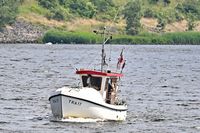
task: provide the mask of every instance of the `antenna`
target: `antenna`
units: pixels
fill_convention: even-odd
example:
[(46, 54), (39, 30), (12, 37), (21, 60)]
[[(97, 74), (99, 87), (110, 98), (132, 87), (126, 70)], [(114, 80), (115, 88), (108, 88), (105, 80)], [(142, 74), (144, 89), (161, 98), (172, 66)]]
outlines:
[[(108, 65), (106, 62), (106, 56), (104, 46), (108, 41), (110, 39), (112, 39), (112, 34), (110, 33), (111, 27), (111, 26), (115, 21), (119, 13), (120, 7), (117, 11), (116, 15), (115, 15), (113, 20), (111, 24), (109, 26), (107, 30), (106, 31), (106, 26), (104, 27), (102, 32), (100, 32), (96, 30), (93, 31), (94, 33), (103, 35), (102, 51), (101, 58), (101, 72), (103, 72), (104, 65)], [(110, 48), (109, 63), (111, 60), (111, 48)]]
[(107, 65), (106, 61), (106, 57), (104, 45), (108, 42), (109, 39), (112, 39), (112, 33), (111, 35), (108, 30), (108, 32), (105, 31), (107, 31), (105, 26), (102, 32), (94, 30), (93, 32), (97, 34), (99, 34), (103, 35), (102, 49), (101, 60), (101, 71), (102, 73), (104, 69), (103, 69), (105, 65)]

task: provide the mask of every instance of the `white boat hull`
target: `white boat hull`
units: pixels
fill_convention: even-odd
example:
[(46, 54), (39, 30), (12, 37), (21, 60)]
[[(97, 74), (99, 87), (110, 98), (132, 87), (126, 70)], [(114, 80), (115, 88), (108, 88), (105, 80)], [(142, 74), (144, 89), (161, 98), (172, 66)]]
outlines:
[[(123, 105), (112, 105), (105, 103), (99, 102), (92, 100), (88, 100), (87, 98), (71, 96), (70, 94), (71, 94), (74, 92), (70, 90), (70, 92), (68, 91), (67, 90), (68, 94), (63, 94), (62, 90), (58, 93), (54, 94), (49, 98), (53, 115), (56, 118), (61, 118), (59, 119), (72, 117), (79, 118), (90, 118), (107, 120), (111, 120), (122, 121), (126, 119), (127, 108)], [(86, 97), (90, 97), (90, 93), (89, 95)], [(97, 98), (98, 100), (98, 95)]]

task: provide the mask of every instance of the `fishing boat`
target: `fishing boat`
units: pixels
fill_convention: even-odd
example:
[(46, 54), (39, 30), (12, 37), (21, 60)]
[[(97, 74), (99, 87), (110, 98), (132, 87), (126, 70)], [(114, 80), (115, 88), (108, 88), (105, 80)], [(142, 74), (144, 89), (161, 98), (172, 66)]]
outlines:
[[(101, 65), (100, 70), (80, 69), (76, 69), (76, 74), (80, 76), (81, 81), (81, 85), (78, 87), (71, 87), (65, 86), (56, 90), (56, 91), (52, 93), (49, 99), (51, 106), (53, 117), (57, 119), (77, 118), (94, 119), (108, 120), (117, 121), (125, 121), (127, 114), (127, 107), (126, 103), (120, 100), (117, 95), (119, 86), (118, 83), (123, 75), (122, 72), (116, 72), (109, 70), (104, 69), (105, 64), (105, 55), (104, 46), (111, 37), (105, 37), (105, 30), (102, 33), (95, 31), (96, 34), (104, 34), (104, 40), (102, 44)], [(122, 51), (118, 60), (118, 66), (121, 65), (124, 67), (125, 63), (123, 58)]]

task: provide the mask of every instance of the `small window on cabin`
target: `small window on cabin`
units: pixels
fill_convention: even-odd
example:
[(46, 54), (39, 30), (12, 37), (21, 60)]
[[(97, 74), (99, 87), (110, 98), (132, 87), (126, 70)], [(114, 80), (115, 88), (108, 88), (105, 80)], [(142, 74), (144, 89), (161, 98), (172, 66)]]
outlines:
[(82, 76), (83, 87), (90, 87), (94, 88), (99, 91), (100, 91), (101, 87), (102, 78), (100, 77), (95, 77), (90, 75), (88, 76)]
[(106, 79), (105, 90), (109, 89), (108, 88), (108, 87), (113, 88), (115, 90), (116, 90), (117, 84), (117, 78), (108, 78)]

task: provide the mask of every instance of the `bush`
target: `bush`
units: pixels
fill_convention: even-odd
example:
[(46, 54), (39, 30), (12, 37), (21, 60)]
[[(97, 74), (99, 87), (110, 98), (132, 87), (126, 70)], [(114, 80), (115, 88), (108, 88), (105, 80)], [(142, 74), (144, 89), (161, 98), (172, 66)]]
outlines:
[(136, 36), (127, 36), (129, 35), (121, 36), (117, 36), (117, 37), (112, 39), (111, 42), (113, 44), (165, 44), (169, 43), (168, 39), (162, 36), (156, 34), (144, 33)]
[(155, 4), (159, 2), (159, 0), (149, 0), (150, 5), (151, 4)]
[(132, 42), (133, 38), (130, 36), (119, 36), (115, 38), (114, 38), (111, 40), (110, 41), (111, 44), (132, 44)]
[[(73, 0), (38, 0), (39, 5), (51, 11), (52, 12), (45, 15), (49, 18), (52, 18), (58, 20), (66, 20), (64, 19), (68, 17), (60, 9), (62, 8), (68, 11), (68, 13), (76, 17), (93, 18), (97, 16), (99, 17), (102, 14), (107, 14), (107, 16), (101, 16), (108, 20), (112, 20), (117, 11), (116, 12), (116, 7), (113, 1), (113, 0)], [(56, 15), (54, 15), (50, 14), (52, 13)], [(102, 19), (101, 17), (100, 19)], [(96, 15), (97, 14), (99, 15)]]
[[(147, 33), (143, 33), (139, 35), (135, 36), (125, 35), (120, 35), (114, 36), (112, 40), (109, 41), (109, 43), (114, 44), (200, 44), (200, 33), (198, 32), (179, 32), (175, 33), (166, 33), (161, 35), (157, 34)], [(43, 38), (43, 42), (46, 43), (50, 42), (56, 44), (54, 43), (59, 43), (64, 44), (62, 43), (69, 44), (93, 44), (100, 43), (102, 42), (102, 38), (96, 34), (83, 32), (68, 32), (56, 29), (52, 30), (51, 30), (46, 33)]]
[(169, 40), (171, 44), (200, 44), (200, 33), (198, 32), (179, 32), (175, 33), (169, 33), (162, 35)]
[(148, 8), (144, 11), (144, 15), (143, 16), (147, 18), (154, 18), (156, 16), (153, 10), (149, 8)]
[(154, 34), (144, 33), (137, 36), (127, 36), (129, 35), (122, 36), (118, 36), (114, 38), (110, 42), (110, 43), (115, 44), (197, 44), (195, 45), (200, 44), (200, 33), (198, 32), (179, 32), (175, 33), (168, 33), (160, 35), (158, 34)]
[(138, 0), (131, 2), (131, 1), (126, 4), (125, 7), (124, 11), (123, 12), (124, 17), (126, 21), (126, 28), (125, 26), (127, 34), (132, 35), (136, 35), (140, 32), (141, 28), (140, 20), (142, 16), (142, 6), (139, 0)]
[(189, 0), (191, 1), (186, 1), (181, 4), (179, 4), (176, 6), (176, 10), (177, 10), (186, 15), (187, 18), (189, 14), (189, 18), (192, 14), (194, 18), (196, 18), (200, 19), (200, 1), (194, 0)]
[(55, 9), (51, 12), (53, 13), (52, 18), (59, 21), (64, 20), (66, 20), (66, 16), (64, 10), (61, 9), (63, 8), (59, 8)]
[(69, 32), (58, 30), (51, 30), (49, 31), (45, 34), (43, 38), (43, 42), (46, 43), (50, 42), (54, 44), (58, 43), (62, 44), (66, 43), (64, 44), (90, 44), (99, 43), (101, 39), (100, 37), (96, 35), (91, 33), (78, 32), (74, 33), (76, 32)]
[(38, 0), (39, 4), (45, 8), (49, 9), (53, 9), (52, 8), (57, 6), (57, 5), (56, 1), (52, 0)]
[[(1, 1), (0, 4), (0, 8), (1, 6), (0, 11), (0, 29), (6, 25), (6, 24), (10, 24), (14, 22), (18, 11), (19, 2), (15, 2), (15, 0), (4, 0), (6, 1)], [(13, 4), (14, 3), (16, 4)]]

